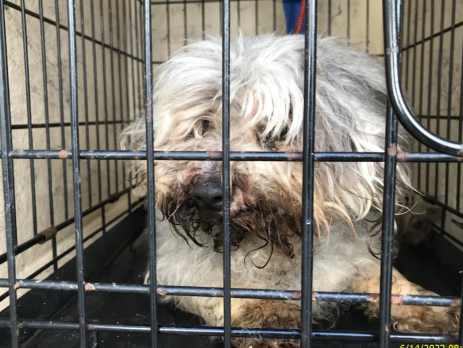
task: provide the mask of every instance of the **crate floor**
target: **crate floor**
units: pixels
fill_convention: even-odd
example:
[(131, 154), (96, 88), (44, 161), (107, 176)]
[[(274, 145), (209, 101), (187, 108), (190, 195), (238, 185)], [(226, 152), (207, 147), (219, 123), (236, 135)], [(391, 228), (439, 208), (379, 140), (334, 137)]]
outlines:
[[(86, 295), (86, 306), (88, 322), (137, 325), (149, 325), (149, 296), (136, 294), (107, 293), (89, 292)], [(459, 291), (456, 281), (433, 262), (428, 250), (421, 250), (417, 252), (403, 251), (395, 264), (409, 279), (443, 295), (457, 296)], [(147, 253), (143, 234), (134, 241), (130, 241), (124, 249), (119, 251), (113, 261), (92, 275), (92, 282), (110, 282), (130, 284), (140, 284), (146, 267)], [(141, 348), (150, 347), (150, 336), (145, 334), (106, 332), (90, 333), (90, 348)], [(78, 333), (73, 331), (41, 330), (23, 338), (21, 347), (34, 348), (46, 347), (67, 348), (78, 347), (79, 342)], [(159, 335), (159, 347), (166, 348), (217, 348), (223, 346), (219, 343), (210, 341), (209, 337)], [(159, 304), (159, 322), (164, 325), (181, 326), (200, 326), (199, 319), (168, 304)], [(365, 317), (360, 311), (351, 308), (341, 316), (335, 330), (376, 331), (379, 325)], [(54, 321), (77, 322), (77, 308), (76, 299), (73, 295), (65, 305), (60, 306), (47, 320)], [(317, 341), (314, 346), (318, 348), (370, 348), (377, 347), (377, 343), (367, 342)], [(19, 304), (27, 305), (28, 298), (35, 297), (35, 301), (43, 301), (44, 291), (34, 290), (20, 299)], [(105, 245), (104, 239), (111, 238), (112, 231), (105, 235), (86, 251), (98, 253), (101, 245)], [(122, 228), (134, 225), (127, 222)], [(7, 344), (0, 343), (0, 347), (7, 347)], [(399, 343), (392, 347), (400, 347)], [(22, 315), (27, 315), (26, 309)], [(141, 213), (136, 218), (141, 218)]]

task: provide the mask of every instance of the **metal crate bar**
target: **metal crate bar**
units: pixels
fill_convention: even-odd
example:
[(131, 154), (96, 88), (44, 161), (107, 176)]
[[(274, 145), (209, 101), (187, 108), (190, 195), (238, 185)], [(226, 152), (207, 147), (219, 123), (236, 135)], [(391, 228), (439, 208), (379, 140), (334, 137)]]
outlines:
[(386, 79), (390, 102), (398, 118), (406, 129), (419, 141), (423, 144), (439, 152), (451, 155), (463, 157), (463, 144), (444, 139), (432, 133), (421, 125), (418, 120), (413, 114), (407, 104), (404, 97), (400, 80), (400, 74), (399, 70), (400, 60), (400, 49), (398, 20), (399, 16), (399, 3), (395, 0), (383, 0), (384, 34), (386, 73)]
[[(461, 300), (456, 297), (405, 295), (396, 295), (392, 294), (390, 298), (394, 304), (399, 305), (453, 307), (460, 306)], [(267, 299), (278, 300), (292, 300), (297, 301), (301, 299), (301, 292), (294, 290), (241, 289), (230, 289), (231, 298)], [(349, 304), (360, 303), (378, 303), (380, 298), (379, 294), (365, 293), (317, 292), (313, 292), (311, 297), (312, 301), (329, 302), (336, 302)], [(223, 297), (223, 288), (197, 287), (163, 286), (158, 286), (156, 290), (158, 296), (188, 296), (211, 297)], [(101, 283), (85, 283), (85, 290), (88, 292), (107, 292), (122, 293), (149, 294), (151, 288), (147, 285), (131, 284)], [(56, 281), (25, 279), (16, 280), (15, 289), (41, 289), (52, 290), (73, 291), (77, 291), (77, 283), (68, 281)], [(0, 279), (0, 287), (8, 287), (8, 279)]]
[[(383, 162), (385, 157), (384, 153), (380, 152), (361, 152), (357, 153), (345, 152), (314, 152), (314, 160), (321, 162)], [(303, 154), (299, 152), (238, 152), (230, 151), (230, 161), (288, 161), (301, 162), (303, 158)], [(157, 160), (196, 160), (201, 161), (205, 160), (218, 161), (222, 161), (222, 152), (218, 151), (154, 151), (154, 158)], [(79, 151), (79, 159), (114, 160), (146, 160), (147, 156), (147, 152), (143, 151), (118, 151), (91, 150), (87, 151)], [(68, 150), (10, 150), (9, 157), (16, 159), (72, 159), (72, 152)], [(401, 162), (449, 162), (456, 163), (463, 162), (461, 157), (436, 153), (419, 153), (397, 152), (397, 160)]]
[(72, 161), (73, 171), (74, 212), (75, 233), (76, 247), (76, 260), (78, 295), (79, 324), (80, 340), (80, 347), (85, 348), (87, 340), (86, 329), (85, 294), (84, 260), (83, 241), (82, 209), (81, 196), (80, 162), (78, 158), (79, 147), (78, 106), (78, 98), (77, 94), (78, 90), (77, 77), (77, 58), (76, 35), (75, 8), (75, 0), (68, 0), (67, 11), (68, 9), (69, 45), (70, 75), (70, 89), (71, 123), (72, 145), (72, 153), (75, 155)]
[[(108, 226), (109, 226), (127, 214), (130, 214), (131, 210), (136, 208), (141, 202), (135, 202), (130, 205), (127, 210), (119, 214), (115, 217), (107, 222), (103, 225), (88, 235), (83, 239), (83, 243), (84, 243), (91, 239), (96, 235), (105, 231)], [(71, 246), (71, 247), (67, 249), (48, 262), (37, 270), (28, 276), (25, 280), (33, 280), (37, 276), (53, 265), (57, 264), (57, 262), (70, 253), (75, 250), (75, 246)], [(0, 296), (0, 301), (1, 301), (8, 297), (10, 293), (6, 292)], [(77, 284), (75, 288), (77, 290)]]
[[(319, 331), (314, 330), (311, 336), (313, 340), (333, 340), (352, 341), (373, 342), (378, 341), (378, 333), (370, 332)], [(231, 336), (236, 337), (253, 337), (257, 336), (265, 338), (300, 338), (302, 333), (298, 330), (259, 329), (251, 328), (231, 328)], [(455, 335), (412, 334), (391, 334), (391, 341), (403, 343), (427, 343), (436, 344), (451, 343), (455, 341)], [(224, 332), (223, 328), (215, 327), (203, 327), (199, 328), (191, 327), (183, 327), (159, 326), (157, 331), (161, 334), (178, 335), (224, 336)], [(93, 324), (87, 324), (87, 331), (125, 332), (126, 333), (151, 333), (150, 326), (135, 325)], [(80, 326), (76, 323), (62, 323), (35, 321), (21, 321), (19, 324), (21, 328), (45, 329), (56, 330), (78, 330)], [(0, 327), (6, 325), (5, 320), (0, 320)]]
[[(43, 243), (48, 240), (52, 236), (49, 234), (55, 234), (74, 223), (75, 219), (73, 217), (55, 226), (51, 226), (37, 234), (37, 235), (22, 244), (15, 247), (15, 255), (18, 255), (32, 247), (37, 244)], [(107, 199), (86, 210), (82, 212), (82, 217), (84, 217), (99, 209), (104, 207), (106, 204), (115, 202), (118, 199), (124, 194), (129, 193), (132, 188), (127, 188), (125, 190), (113, 195)], [(7, 254), (5, 253), (0, 255), (0, 265), (6, 261)], [(103, 226), (106, 227), (110, 223), (104, 223)], [(135, 205), (139, 204), (138, 202), (134, 202)]]
[[(144, 67), (145, 79), (145, 98), (146, 134), (147, 154), (146, 158), (147, 164), (147, 198), (149, 245), (149, 261), (150, 283), (150, 301), (151, 327), (156, 329), (157, 325), (156, 281), (157, 283), (156, 268), (156, 222), (155, 199), (154, 162), (153, 139), (153, 97), (152, 64), (146, 62), (151, 62), (152, 58), (151, 8), (149, 0), (144, 0), (144, 56), (145, 62)], [(158, 347), (157, 340), (157, 330), (151, 330), (151, 347), (154, 348)]]
[(14, 176), (13, 162), (6, 154), (12, 147), (10, 105), (9, 96), (8, 65), (4, 5), (3, 0), (0, 0), (0, 69), (0, 127), (1, 139), (2, 157), (2, 165), (3, 187), (5, 223), (7, 255), (8, 287), (10, 299), (9, 310), (9, 321), (7, 322), (10, 329), (11, 347), (18, 348), (17, 311), (17, 295), (14, 286), (16, 279), (16, 272), (14, 250), (16, 243), (17, 231), (16, 222)]
[(314, 186), (314, 178), (315, 126), (316, 90), (316, 65), (317, 43), (317, 0), (306, 0), (305, 45), (304, 58), (305, 62), (304, 71), (304, 114), (303, 137), (303, 161), (302, 204), (302, 244), (301, 248), (302, 252), (302, 264), (301, 287), (302, 291), (301, 306), (301, 348), (308, 348), (312, 347), (312, 293), (313, 271), (313, 235), (314, 221), (313, 208)]
[(223, 234), (223, 322), (224, 348), (231, 348), (231, 261), (230, 238), (230, 140), (230, 0), (223, 0), (222, 7), (222, 109), (222, 194)]

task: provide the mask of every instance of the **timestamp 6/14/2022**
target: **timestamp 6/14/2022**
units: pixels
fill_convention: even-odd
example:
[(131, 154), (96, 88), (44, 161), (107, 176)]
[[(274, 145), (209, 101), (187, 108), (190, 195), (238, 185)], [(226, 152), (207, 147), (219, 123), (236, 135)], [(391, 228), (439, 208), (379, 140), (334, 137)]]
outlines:
[(463, 346), (461, 346), (457, 344), (403, 344), (399, 346), (401, 347), (399, 348), (463, 348)]

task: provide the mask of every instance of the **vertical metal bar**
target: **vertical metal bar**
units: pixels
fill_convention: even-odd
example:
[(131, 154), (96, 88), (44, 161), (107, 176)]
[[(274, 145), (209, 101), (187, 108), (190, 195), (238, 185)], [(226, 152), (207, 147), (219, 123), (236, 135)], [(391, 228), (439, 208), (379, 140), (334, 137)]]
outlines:
[[(428, 91), (427, 98), (428, 96), (427, 115), (427, 129), (430, 129), (431, 123), (431, 113), (432, 97), (431, 99), (433, 85), (432, 82), (433, 60), (434, 38), (434, 16), (435, 0), (431, 0), (430, 15), (431, 16), (430, 21), (430, 45), (429, 64), (429, 68)], [(430, 163), (426, 163), (426, 187), (425, 192), (429, 194), (430, 172)], [(430, 152), (428, 147), (426, 152)]]
[(351, 5), (350, 0), (347, 0), (347, 38), (350, 39), (351, 35), (350, 31), (351, 27)]
[[(273, 0), (273, 31), (276, 32), (277, 28), (276, 13), (277, 9), (276, 11), (276, 0)], [(238, 1), (238, 9), (239, 7), (239, 0)], [(239, 11), (238, 14), (239, 16)]]
[(301, 348), (308, 348), (312, 346), (311, 342), (312, 334), (312, 293), (313, 271), (313, 239), (314, 221), (313, 208), (314, 186), (314, 172), (315, 130), (316, 86), (316, 66), (317, 44), (317, 0), (306, 0), (306, 10), (305, 47), (304, 94), (304, 125), (303, 148), (303, 173), (302, 196), (302, 284), (301, 319), (302, 330), (301, 331)]
[(223, 17), (222, 38), (222, 115), (223, 119), (222, 138), (222, 151), (223, 155), (222, 166), (223, 200), (223, 283), (224, 295), (223, 299), (224, 319), (224, 348), (231, 348), (231, 276), (230, 243), (230, 0), (223, 0), (222, 17)]
[(380, 294), (380, 333), (379, 338), (380, 344), (380, 348), (390, 348), (391, 314), (391, 304), (392, 266), (392, 254), (394, 227), (394, 214), (395, 192), (397, 149), (397, 134), (398, 124), (397, 119), (390, 105), (388, 105), (387, 113), (386, 136), (386, 145), (384, 177), (383, 208), (383, 229), (382, 240), (381, 263)]
[[(117, 143), (116, 124), (116, 119), (117, 121), (116, 112), (115, 87), (114, 74), (115, 69), (114, 68), (114, 54), (113, 35), (114, 31), (112, 18), (113, 14), (112, 4), (113, 0), (109, 0), (108, 4), (109, 20), (108, 26), (109, 24), (110, 42), (110, 58), (111, 80), (111, 91), (112, 101), (113, 131), (112, 129), (113, 137), (113, 144), (115, 151), (118, 147)], [(117, 167), (117, 161), (113, 161), (115, 173), (115, 192), (118, 192), (119, 186), (119, 177)]]
[(258, 23), (259, 12), (259, 8), (258, 1), (260, 0), (255, 0), (255, 35), (257, 36), (259, 34)]
[[(87, 66), (86, 49), (85, 28), (84, 5), (83, 6), (84, 0), (80, 0), (80, 11), (81, 33), (82, 56), (83, 60), (83, 70), (84, 92), (85, 121), (86, 146), (87, 150), (91, 150), (90, 147), (89, 122), (88, 103), (88, 96), (87, 73)], [(88, 201), (88, 207), (92, 207), (92, 191), (93, 193), (91, 182), (91, 162), (89, 159), (86, 161), (87, 167), (87, 179)]]
[[(238, 27), (240, 30), (241, 18), (241, 0), (237, 0), (237, 11), (238, 23)], [(277, 0), (274, 0), (274, 9), (275, 7), (275, 1)], [(274, 13), (274, 18), (276, 15), (274, 11)], [(275, 26), (275, 23), (274, 24)]]
[[(30, 85), (29, 62), (28, 49), (27, 28), (25, 10), (25, 0), (21, 0), (21, 17), (22, 21), (23, 43), (24, 64), (25, 74), (25, 81), (26, 101), (27, 115), (28, 137), (29, 149), (32, 150), (34, 149), (33, 141), (32, 122), (31, 102)], [(35, 167), (34, 160), (30, 158), (30, 169), (31, 191), (32, 214), (33, 236), (37, 235), (37, 208), (35, 180)]]
[(169, 0), (166, 0), (166, 18), (167, 32), (166, 36), (167, 40), (167, 57), (170, 58), (171, 54), (171, 47), (170, 28), (170, 7)]
[[(427, 0), (424, 0), (423, 3), (422, 17), (422, 21), (421, 40), (422, 40), (421, 47), (420, 75), (420, 85), (419, 108), (419, 112), (418, 116), (421, 124), (422, 122), (423, 102), (423, 98), (424, 82), (423, 84), (424, 77), (424, 63), (425, 41), (424, 43), (426, 24), (426, 12)], [(423, 164), (419, 162), (418, 167), (418, 180), (417, 184), (418, 190), (422, 190), (421, 187), (421, 175)], [(422, 152), (422, 146), (421, 142), (418, 142), (418, 152)]]
[(134, 48), (133, 47), (134, 42), (132, 24), (132, 3), (129, 3), (128, 10), (129, 17), (130, 39), (130, 50), (131, 60), (132, 92), (132, 98), (133, 108), (132, 110), (135, 114), (137, 110), (136, 104), (135, 85), (135, 70), (133, 69), (136, 69), (138, 65), (134, 62), (135, 52)]
[[(94, 0), (91, 0), (91, 14), (92, 20), (91, 24), (92, 28), (92, 43), (93, 67), (94, 71), (93, 75), (94, 79), (94, 95), (96, 118), (95, 116), (96, 130), (96, 141), (97, 149), (100, 150), (100, 133), (99, 110), (98, 87), (97, 63), (95, 28), (95, 21), (94, 6), (95, 8)], [(100, 202), (103, 200), (102, 195), (102, 189), (101, 160), (97, 160), (98, 190), (98, 201)], [(103, 234), (106, 230), (105, 217), (105, 211), (102, 207), (102, 218)], [(102, 47), (103, 52), (105, 47)]]
[(409, 63), (410, 54), (409, 54), (411, 42), (410, 38), (411, 26), (411, 6), (412, 0), (408, 0), (408, 2), (406, 3), (409, 5), (405, 7), (404, 12), (407, 12), (407, 40), (406, 47), (407, 47), (404, 53), (406, 54), (406, 58), (405, 60), (406, 64), (405, 71), (405, 88), (408, 93), (409, 89), (409, 71), (410, 71), (409, 67), (410, 61)]
[[(450, 50), (449, 71), (448, 91), (447, 110), (447, 123), (446, 138), (449, 139), (451, 138), (452, 108), (452, 99), (453, 95), (452, 91), (453, 81), (453, 67), (454, 61), (455, 39), (455, 22), (456, 4), (456, 0), (453, 0), (452, 3), (451, 36)], [(445, 185), (444, 202), (447, 206), (449, 203), (449, 195), (450, 167), (449, 163), (445, 163)], [(445, 214), (443, 214), (441, 222), (441, 227), (445, 229)]]
[(413, 107), (415, 107), (415, 103), (416, 77), (416, 64), (417, 46), (417, 42), (418, 20), (418, 11), (419, 5), (418, 7), (419, 1), (415, 0), (414, 28), (413, 49), (413, 53), (412, 58), (413, 62), (412, 75), (412, 84), (411, 99), (411, 103)]
[(75, 0), (68, 0), (68, 21), (70, 73), (70, 99), (71, 121), (72, 147), (73, 186), (74, 194), (75, 231), (76, 247), (76, 259), (78, 294), (79, 320), (80, 348), (86, 348), (86, 325), (85, 302), (85, 289), (83, 243), (82, 214), (81, 199), (81, 186), (79, 152), (79, 130), (78, 107), (77, 60), (76, 35), (75, 8)]
[[(398, 122), (391, 105), (388, 101), (387, 109), (385, 143), (384, 187), (383, 192), (383, 206), (381, 250), (380, 298), (380, 304), (379, 321), (380, 325), (379, 334), (379, 348), (390, 348), (391, 314), (392, 269), (392, 262), (393, 258), (392, 253), (394, 234), (396, 169), (397, 155)], [(402, 15), (403, 5), (402, 0), (385, 0), (383, 3), (383, 16), (385, 39), (385, 52), (391, 49), (386, 44), (388, 41), (386, 35), (389, 35), (388, 27), (392, 27), (396, 32), (394, 46), (400, 50), (401, 44)], [(393, 68), (401, 68), (397, 66)]]
[[(128, 54), (125, 54), (125, 76), (126, 106), (127, 118), (130, 114), (130, 104), (129, 81), (129, 69)], [(127, 34), (127, 26), (129, 22), (127, 19), (126, 1), (122, 1), (122, 8), (124, 19), (124, 52), (128, 53), (128, 46), (127, 43), (128, 39)], [(130, 192), (127, 194), (128, 200), (129, 214), (131, 211), (131, 194)], [(132, 183), (132, 173), (130, 170), (129, 175), (129, 185), (133, 184)], [(124, 172), (127, 170), (123, 163)], [(132, 61), (132, 69), (133, 67), (133, 59)], [(132, 87), (133, 85), (133, 79), (132, 81)], [(126, 187), (124, 184), (124, 190)], [(133, 77), (133, 72), (132, 76)]]
[[(438, 67), (438, 79), (437, 88), (436, 123), (436, 134), (439, 135), (440, 131), (440, 122), (441, 118), (440, 115), (440, 111), (442, 95), (442, 73), (443, 51), (444, 30), (445, 14), (445, 1), (441, 1), (441, 12), (440, 29), (439, 44)], [(439, 179), (439, 163), (435, 163), (435, 171), (434, 192), (434, 196), (437, 200), (438, 195)], [(442, 216), (441, 224), (441, 228), (444, 228), (443, 221), (445, 213)]]
[(144, 41), (145, 45), (144, 49), (145, 63), (145, 94), (146, 116), (147, 163), (148, 213), (149, 245), (150, 251), (149, 256), (150, 262), (149, 266), (150, 272), (150, 289), (151, 311), (151, 348), (157, 348), (157, 325), (156, 286), (156, 223), (155, 200), (154, 162), (153, 137), (153, 107), (152, 103), (153, 93), (152, 68), (152, 53), (151, 10), (151, 0), (144, 0)]
[[(108, 124), (109, 126), (108, 113), (107, 97), (106, 72), (105, 38), (105, 34), (104, 27), (105, 27), (104, 20), (104, 13), (106, 12), (103, 6), (103, 2), (104, 1), (100, 0), (99, 4), (100, 14), (101, 32), (101, 36), (102, 60), (102, 65), (103, 87), (104, 118), (105, 136), (105, 149), (109, 151), (109, 131)], [(110, 161), (106, 161), (107, 190), (107, 196), (111, 196), (111, 184), (110, 165)], [(103, 215), (105, 215), (103, 207)]]
[(366, 7), (366, 52), (369, 53), (370, 37), (370, 0), (367, 0)]
[(332, 0), (328, 0), (328, 35), (331, 36), (332, 34)]
[[(61, 139), (61, 146), (63, 150), (66, 146), (66, 137), (64, 123), (64, 113), (63, 90), (62, 65), (61, 52), (61, 40), (60, 25), (55, 26), (56, 31), (57, 51), (58, 73), (58, 81), (59, 99), (60, 117)], [(64, 213), (66, 221), (69, 217), (68, 189), (67, 168), (67, 161), (62, 161), (63, 180), (64, 200)], [(60, 23), (59, 11), (59, 0), (55, 0), (55, 19), (57, 24)]]
[[(120, 24), (120, 5), (119, 0), (116, 0), (116, 15), (117, 19), (116, 24), (117, 30), (118, 64), (118, 70), (119, 92), (119, 97), (120, 121), (123, 122), (124, 120), (123, 90), (122, 87), (122, 65), (121, 56), (123, 51), (121, 45), (121, 32), (123, 28)], [(122, 169), (122, 189), (126, 189), (127, 185), (126, 178), (126, 171), (125, 162), (116, 161), (116, 171), (118, 171), (120, 166)], [(117, 143), (118, 136), (117, 127), (118, 127), (115, 123), (115, 140), (116, 138), (115, 150), (118, 150)], [(128, 208), (130, 211), (130, 192), (128, 195), (129, 199), (128, 204)], [(120, 188), (118, 186), (116, 192), (119, 192)], [(121, 166), (119, 165), (121, 162)]]
[(16, 279), (16, 274), (14, 248), (16, 244), (16, 234), (17, 230), (16, 223), (16, 215), (13, 160), (7, 156), (12, 148), (11, 121), (8, 72), (8, 66), (4, 1), (0, 0), (0, 61), (0, 123), (1, 145), (4, 204), (4, 211), (6, 238), (8, 281), (8, 291), (10, 299), (9, 312), (10, 319), (9, 319), (11, 343), (12, 348), (18, 348), (18, 343), (17, 300), (15, 287)]
[(187, 16), (187, 0), (184, 0), (183, 2), (184, 20), (184, 42), (185, 46), (187, 44), (188, 36)]
[[(463, 69), (461, 69), (460, 80), (460, 94), (459, 117), (459, 125), (458, 129), (459, 129), (458, 141), (463, 144)], [(462, 172), (462, 164), (461, 162), (457, 164), (457, 187), (456, 192), (457, 190), (456, 210), (460, 211), (461, 203), (463, 195), (462, 188), (462, 182), (461, 178)], [(462, 42), (462, 58), (460, 67), (463, 67), (463, 39)], [(463, 336), (459, 339), (462, 340)], [(463, 325), (462, 328), (463, 331)]]
[[(43, 13), (43, 0), (39, 0), (39, 19), (40, 25), (41, 47), (42, 67), (43, 89), (44, 106), (45, 116), (46, 149), (51, 150), (51, 142), (49, 124), (49, 112), (48, 89), (48, 80), (45, 35)], [(48, 188), (49, 208), (50, 225), (54, 226), (54, 210), (53, 187), (53, 178), (51, 160), (47, 159)], [(53, 258), (57, 258), (57, 251), (56, 238), (52, 238), (52, 250)], [(56, 262), (53, 266), (55, 271), (57, 269), (57, 265)]]
[[(138, 33), (139, 29), (138, 26), (141, 25), (139, 21), (137, 7), (138, 2), (134, 2), (134, 13), (135, 35), (135, 39), (136, 57), (139, 58), (143, 59), (143, 51), (141, 54), (140, 51), (139, 37)], [(137, 80), (138, 86), (139, 88), (142, 83), (141, 81), (142, 79), (140, 75), (140, 70), (142, 71), (141, 75), (143, 76), (143, 67), (138, 60), (137, 65)], [(143, 96), (142, 93), (137, 93), (138, 95), (138, 108), (142, 108), (143, 102), (142, 104), (142, 100)], [(142, 10), (140, 10), (141, 15), (142, 14)], [(141, 32), (141, 27), (140, 30)]]
[(205, 38), (205, 0), (201, 0), (201, 11), (202, 29), (202, 40), (206, 39)]

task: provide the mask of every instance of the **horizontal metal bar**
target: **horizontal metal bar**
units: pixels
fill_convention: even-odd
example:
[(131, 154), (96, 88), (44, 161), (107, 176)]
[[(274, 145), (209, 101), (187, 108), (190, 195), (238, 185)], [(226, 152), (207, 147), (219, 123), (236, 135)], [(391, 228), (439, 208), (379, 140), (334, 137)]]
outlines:
[[(440, 306), (444, 307), (457, 306), (461, 305), (461, 299), (456, 297), (423, 296), (411, 295), (392, 295), (391, 300), (392, 304), (408, 305), (431, 306)], [(300, 291), (288, 290), (284, 291), (280, 290), (254, 289), (231, 289), (231, 297), (236, 298), (268, 299), (281, 300), (301, 300), (301, 295)], [(312, 292), (312, 301), (329, 302), (352, 303), (379, 303), (379, 294), (342, 293), (337, 292)], [(180, 296), (223, 297), (223, 288), (164, 286), (157, 286), (157, 294), (161, 296), (173, 295)], [(86, 291), (149, 294), (149, 286), (135, 284), (97, 283), (86, 283), (85, 287)], [(16, 282), (15, 287), (18, 288), (55, 290), (74, 291), (77, 289), (77, 283), (68, 281), (59, 281), (33, 280), (23, 279)], [(0, 281), (0, 287), (8, 287), (8, 279), (2, 278)]]
[[(378, 340), (378, 334), (374, 332), (321, 331), (314, 331), (312, 333), (312, 339), (317, 340), (362, 341), (367, 341), (374, 342)], [(263, 329), (247, 328), (231, 328), (231, 335), (235, 337), (249, 337), (276, 338), (291, 338), (296, 339), (300, 338), (300, 330), (294, 330)], [(458, 336), (454, 334), (447, 335), (425, 334), (404, 334), (392, 333), (391, 338), (392, 342), (411, 343), (454, 343)], [(182, 327), (158, 326), (158, 334), (180, 335), (222, 336), (224, 331), (221, 327)], [(87, 331), (101, 331), (127, 333), (143, 333), (148, 334), (152, 332), (150, 326), (134, 325), (87, 324)], [(35, 321), (20, 321), (18, 325), (19, 329), (25, 328), (57, 330), (79, 330), (79, 325), (76, 323), (66, 323)], [(0, 320), (0, 327), (7, 327), (8, 321), (4, 320)]]
[[(384, 153), (371, 152), (319, 152), (315, 154), (315, 160), (321, 162), (384, 162)], [(230, 159), (233, 161), (287, 161), (302, 162), (302, 153), (296, 152), (230, 152)], [(189, 160), (206, 161), (204, 160), (219, 161), (223, 160), (221, 151), (214, 152), (210, 151), (206, 152), (202, 151), (154, 151), (154, 158), (157, 160)], [(89, 151), (79, 151), (79, 158), (84, 159), (115, 160), (146, 160), (146, 151), (123, 151), (91, 150)], [(72, 159), (71, 151), (67, 150), (14, 150), (9, 153), (10, 157), (16, 159)], [(418, 153), (398, 152), (398, 162), (463, 162), (463, 158), (454, 156), (435, 153)]]
[[(15, 255), (16, 256), (29, 249), (37, 244), (43, 243), (52, 237), (50, 234), (50, 231), (55, 234), (66, 227), (70, 225), (74, 222), (74, 217), (73, 217), (54, 227), (50, 227), (43, 231), (24, 243), (16, 247), (14, 251)], [(92, 207), (82, 212), (82, 218), (97, 210), (103, 207), (104, 205), (115, 202), (117, 200), (123, 195), (129, 192), (133, 188), (128, 188), (123, 191), (118, 193), (111, 196), (107, 199)], [(6, 253), (0, 255), (0, 265), (6, 262)], [(139, 203), (135, 202), (134, 206)]]
[[(97, 204), (90, 208), (82, 212), (82, 217), (84, 217), (97, 210), (101, 208), (107, 204), (116, 202), (121, 196), (131, 191), (133, 187), (128, 187), (128, 188), (121, 191), (112, 195), (106, 199)], [(64, 228), (74, 223), (74, 217), (71, 218), (57, 225), (56, 228), (59, 231)]]
[[(15, 247), (14, 250), (14, 254), (15, 256), (27, 250), (33, 246), (40, 243), (41, 244), (48, 240), (50, 236), (56, 234), (57, 230), (53, 227), (50, 228), (50, 227), (45, 230), (39, 233), (35, 236), (29, 240), (22, 244)], [(7, 253), (5, 253), (0, 255), (0, 265), (7, 261)]]
[[(43, 123), (39, 123), (31, 124), (30, 126), (32, 129), (49, 128), (53, 128), (70, 127), (71, 123), (67, 122), (62, 124), (60, 123), (48, 123), (48, 125), (47, 125)], [(30, 125), (24, 124), (18, 124), (16, 125), (12, 125), (10, 129), (15, 130), (28, 129)], [(88, 122), (79, 122), (79, 126), (99, 126), (97, 125), (104, 126), (94, 121), (90, 121)], [(116, 121), (111, 121), (108, 123), (113, 124), (122, 124), (125, 122), (121, 120), (114, 120)]]
[(461, 212), (445, 204), (446, 203), (441, 202), (434, 197), (426, 194), (423, 192), (421, 192), (423, 196), (423, 199), (427, 202), (434, 205), (437, 205), (447, 211), (461, 218), (463, 218), (463, 212)]
[[(84, 243), (93, 238), (97, 234), (102, 232), (109, 226), (113, 223), (118, 220), (125, 215), (130, 213), (130, 211), (142, 203), (140, 202), (133, 202), (127, 210), (119, 214), (113, 218), (109, 221), (105, 223), (105, 225), (100, 227), (85, 237), (83, 240)], [(56, 264), (60, 260), (74, 250), (75, 250), (75, 245), (67, 249), (50, 261), (28, 276), (25, 280), (36, 281), (32, 279), (34, 278), (50, 267)], [(9, 296), (8, 292), (3, 293), (5, 294), (0, 295), (0, 302)], [(68, 287), (72, 289), (72, 284)], [(52, 286), (49, 290), (53, 290)], [(1, 280), (0, 278), (0, 283), (1, 285)], [(46, 280), (43, 282), (47, 282)], [(2, 286), (0, 285), (0, 289)]]

